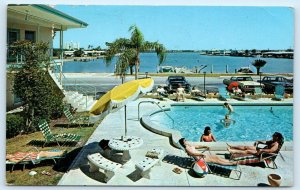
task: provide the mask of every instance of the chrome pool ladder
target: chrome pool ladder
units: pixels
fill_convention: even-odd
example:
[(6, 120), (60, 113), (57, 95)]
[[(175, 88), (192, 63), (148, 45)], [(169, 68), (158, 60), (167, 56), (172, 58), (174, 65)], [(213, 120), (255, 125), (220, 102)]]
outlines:
[(169, 114), (165, 112), (165, 111), (157, 102), (153, 101), (141, 101), (140, 103), (139, 101), (138, 108), (138, 120), (140, 120), (140, 105), (144, 103), (151, 103), (157, 105), (160, 110), (170, 119), (171, 119), (172, 123), (172, 128), (174, 128), (175, 121), (174, 120)]

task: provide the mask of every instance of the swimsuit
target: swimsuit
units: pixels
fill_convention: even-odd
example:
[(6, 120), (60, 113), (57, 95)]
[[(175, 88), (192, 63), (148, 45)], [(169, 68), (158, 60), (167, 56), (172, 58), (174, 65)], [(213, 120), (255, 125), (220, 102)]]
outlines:
[(205, 135), (204, 134), (202, 138), (204, 142), (212, 142), (213, 140), (211, 134), (207, 136)]

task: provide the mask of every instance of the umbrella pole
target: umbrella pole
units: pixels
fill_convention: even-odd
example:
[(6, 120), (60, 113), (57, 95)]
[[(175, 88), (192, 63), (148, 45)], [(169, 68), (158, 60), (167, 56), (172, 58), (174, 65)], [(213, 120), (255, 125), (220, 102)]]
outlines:
[(126, 119), (127, 113), (127, 109), (125, 108), (127, 108), (126, 104), (124, 108), (125, 112), (125, 136), (127, 136), (127, 117)]

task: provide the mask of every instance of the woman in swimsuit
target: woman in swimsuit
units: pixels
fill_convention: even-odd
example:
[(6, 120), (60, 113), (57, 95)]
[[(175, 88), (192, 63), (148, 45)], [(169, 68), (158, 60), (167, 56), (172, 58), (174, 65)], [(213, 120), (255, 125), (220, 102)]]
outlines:
[(211, 130), (209, 126), (207, 126), (206, 128), (205, 126), (204, 132), (201, 137), (200, 140), (200, 142), (216, 142), (216, 140), (212, 133), (211, 134)]
[[(252, 146), (232, 146), (228, 144), (226, 145), (230, 146), (226, 149), (231, 153), (234, 154), (250, 154), (259, 155), (264, 152), (267, 153), (276, 153), (282, 147), (279, 147), (283, 144), (284, 138), (281, 133), (277, 132), (275, 132), (272, 136), (272, 140), (266, 141), (255, 141), (254, 145)], [(259, 144), (264, 144), (266, 145), (264, 148), (260, 149), (257, 148), (258, 143)]]
[(216, 163), (222, 165), (237, 165), (238, 162), (236, 161), (232, 161), (219, 157), (216, 155), (208, 154), (204, 154), (197, 150), (196, 149), (204, 148), (208, 149), (208, 147), (206, 146), (200, 146), (202, 145), (195, 146), (191, 145), (188, 141), (185, 140), (185, 138), (181, 138), (179, 141), (179, 143), (185, 150), (188, 155), (193, 157), (195, 160), (199, 160), (199, 159), (203, 158), (205, 162), (209, 162)]

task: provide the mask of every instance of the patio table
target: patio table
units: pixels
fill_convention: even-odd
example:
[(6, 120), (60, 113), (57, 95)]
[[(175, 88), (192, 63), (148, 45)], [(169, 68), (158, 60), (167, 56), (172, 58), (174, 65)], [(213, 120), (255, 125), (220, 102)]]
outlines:
[(123, 151), (122, 160), (122, 162), (127, 162), (131, 158), (129, 150), (134, 149), (139, 147), (143, 144), (143, 140), (141, 138), (133, 136), (120, 136), (122, 137), (117, 137), (110, 139), (108, 146), (112, 149), (120, 151)]

